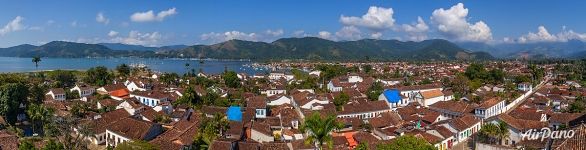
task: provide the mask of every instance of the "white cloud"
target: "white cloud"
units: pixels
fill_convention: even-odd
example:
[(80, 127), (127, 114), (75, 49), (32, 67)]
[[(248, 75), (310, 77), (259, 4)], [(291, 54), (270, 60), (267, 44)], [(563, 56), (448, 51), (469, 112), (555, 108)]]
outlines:
[(361, 33), (361, 31), (357, 28), (353, 26), (344, 26), (344, 27), (335, 33), (335, 34), (338, 39), (347, 40), (357, 40), (362, 38)]
[(556, 34), (552, 34), (543, 26), (539, 26), (538, 29), (537, 33), (530, 32), (518, 38), (517, 42), (521, 43), (542, 42), (566, 42), (569, 40), (577, 40), (586, 41), (586, 33), (579, 33), (575, 32), (572, 30), (567, 30), (565, 26), (562, 27), (562, 31)]
[(229, 32), (220, 33), (212, 32), (204, 34), (203, 33), (200, 37), (202, 40), (209, 41), (214, 43), (226, 41), (234, 39), (244, 40), (251, 41), (258, 41), (258, 34), (254, 33), (248, 33), (237, 31), (227, 31)]
[(131, 31), (130, 31), (127, 37), (115, 37), (110, 40), (110, 41), (115, 42), (127, 44), (138, 45), (154, 46), (159, 44), (160, 40), (162, 39), (162, 35), (160, 33), (156, 32), (146, 33), (142, 33), (138, 31), (133, 30)]
[(373, 32), (375, 33), (371, 33), (370, 37), (373, 39), (378, 39), (382, 38), (383, 34), (380, 32)]
[(69, 24), (73, 27), (77, 27), (78, 25), (77, 21), (74, 21)]
[(394, 26), (395, 20), (393, 17), (393, 13), (394, 13), (392, 8), (385, 8), (381, 7), (371, 6), (368, 10), (368, 12), (361, 17), (355, 17), (351, 16), (349, 17), (342, 15), (339, 20), (340, 22), (346, 26), (349, 26), (364, 27), (374, 31), (380, 32), (381, 31), (392, 28)]
[(153, 10), (151, 10), (144, 12), (137, 12), (131, 15), (130, 17), (131, 21), (136, 22), (145, 22), (162, 21), (166, 18), (170, 16), (172, 16), (178, 13), (176, 10), (176, 8), (170, 8), (170, 9), (163, 11), (160, 12), (155, 15)]
[(17, 16), (16, 18), (9, 22), (2, 28), (0, 30), (0, 35), (4, 35), (8, 33), (22, 30), (26, 28), (24, 24), (23, 26), (22, 20), (23, 22), (24, 18), (20, 16)]
[(40, 31), (44, 30), (44, 28), (39, 26), (31, 26), (33, 27), (29, 27), (28, 30), (36, 31)]
[(330, 32), (326, 31), (322, 31), (318, 32), (318, 37), (324, 39), (332, 39), (332, 34)]
[(559, 40), (564, 41), (573, 40), (577, 40), (586, 41), (586, 33), (579, 33), (575, 32), (572, 30), (567, 30), (565, 26), (562, 27), (562, 32), (561, 32), (557, 34)]
[(114, 37), (118, 35), (119, 33), (119, 32), (111, 30), (110, 32), (109, 30), (108, 36), (110, 37)]
[(307, 35), (304, 30), (298, 30), (296, 31), (295, 31), (291, 34), (295, 37), (304, 37), (304, 35)]
[(527, 34), (519, 38), (519, 42), (523, 43), (528, 42), (542, 42), (546, 41), (550, 42), (557, 41), (557, 37), (555, 35), (551, 35), (548, 31), (544, 26), (539, 26), (538, 28), (538, 32), (536, 33), (530, 32)]
[(96, 17), (96, 21), (99, 23), (102, 23), (107, 25), (108, 23), (109, 25), (110, 20), (104, 16), (105, 15), (101, 12), (99, 12)]
[(421, 17), (418, 17), (417, 22), (418, 23), (408, 24), (403, 24), (402, 26), (402, 30), (408, 34), (410, 40), (417, 41), (427, 40), (427, 33), (429, 29), (428, 25), (425, 22)]
[(276, 37), (280, 36), (284, 34), (284, 30), (283, 29), (273, 30), (269, 30), (271, 29), (267, 30), (266, 29), (265, 33), (272, 36)]
[(119, 26), (124, 27), (128, 27), (130, 25), (129, 22), (123, 22), (119, 24), (121, 25)]
[(440, 33), (450, 39), (464, 41), (488, 41), (492, 40), (492, 34), (490, 29), (487, 24), (482, 21), (479, 21), (473, 24), (468, 22), (466, 17), (468, 16), (468, 9), (463, 7), (465, 6), (461, 3), (459, 3), (446, 10), (442, 8), (434, 10), (432, 14), (431, 20), (438, 25), (437, 26)]
[(46, 23), (47, 26), (50, 26), (54, 24), (56, 22), (53, 20), (48, 20)]

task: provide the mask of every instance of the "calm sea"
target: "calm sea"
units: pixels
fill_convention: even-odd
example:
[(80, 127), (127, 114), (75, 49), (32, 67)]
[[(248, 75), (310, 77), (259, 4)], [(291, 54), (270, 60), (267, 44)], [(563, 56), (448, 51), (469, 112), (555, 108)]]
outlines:
[[(246, 73), (250, 75), (257, 73), (267, 72), (263, 69), (248, 67), (254, 62), (248, 61), (222, 60), (205, 60), (201, 64), (199, 60), (183, 59), (169, 59), (147, 58), (41, 58), (38, 69), (36, 68), (31, 58), (4, 57), (0, 57), (0, 72), (6, 73), (9, 72), (27, 72), (39, 70), (85, 70), (92, 67), (101, 66), (105, 66), (110, 69), (112, 69), (121, 64), (144, 64), (154, 71), (161, 72), (174, 72), (181, 75), (185, 73), (187, 69), (194, 69), (197, 71), (201, 68), (205, 73), (212, 74), (222, 73), (226, 68), (233, 71)], [(185, 64), (187, 63), (191, 64), (186, 68)]]

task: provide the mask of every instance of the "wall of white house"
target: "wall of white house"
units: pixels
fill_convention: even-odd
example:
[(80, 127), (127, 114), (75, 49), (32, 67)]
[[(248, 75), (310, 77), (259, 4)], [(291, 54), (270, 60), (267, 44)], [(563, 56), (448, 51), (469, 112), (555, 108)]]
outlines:
[(363, 112), (352, 114), (342, 114), (337, 116), (337, 118), (353, 118), (366, 119), (373, 118), (383, 113), (389, 111), (387, 110), (382, 110), (380, 111), (367, 112)]
[(272, 142), (274, 141), (274, 137), (271, 135), (266, 135), (255, 130), (251, 130), (251, 139), (253, 140), (261, 143), (266, 142)]
[(121, 143), (130, 141), (130, 139), (118, 134), (109, 130), (106, 130), (106, 145), (115, 147), (117, 145)]
[(272, 106), (276, 106), (286, 104), (291, 104), (291, 99), (288, 98), (284, 96), (280, 97), (279, 99), (275, 100), (269, 102), (268, 105)]
[(477, 116), (484, 119), (492, 117), (500, 114), (504, 112), (505, 112), (506, 107), (505, 105), (505, 101), (502, 101), (493, 106), (488, 108), (489, 109), (475, 109), (475, 112), (476, 116)]

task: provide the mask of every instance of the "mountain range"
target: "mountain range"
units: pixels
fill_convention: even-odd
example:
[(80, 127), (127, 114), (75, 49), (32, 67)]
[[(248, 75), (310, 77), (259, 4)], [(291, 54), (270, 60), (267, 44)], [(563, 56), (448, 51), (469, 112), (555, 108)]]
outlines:
[(291, 59), (318, 60), (362, 60), (366, 59), (379, 60), (445, 60), (468, 59), (493, 59), (491, 55), (485, 52), (470, 52), (448, 41), (439, 39), (429, 40), (418, 42), (404, 42), (396, 40), (379, 40), (367, 39), (355, 41), (343, 41), (337, 42), (314, 37), (305, 37), (303, 38), (283, 38), (270, 43), (262, 42), (256, 42), (237, 40), (233, 40), (211, 45), (195, 45), (184, 49), (163, 53), (169, 56), (218, 58), (229, 59), (249, 59), (268, 60)]
[(473, 51), (478, 52), (487, 52), (494, 56), (498, 58), (510, 59), (521, 58), (539, 59), (546, 58), (582, 58), (586, 56), (586, 45), (583, 41), (577, 40), (570, 40), (565, 42), (545, 42), (523, 43), (512, 43), (490, 44), (473, 42), (469, 42), (457, 43), (460, 47)]
[(98, 45), (101, 45), (107, 47), (112, 50), (127, 50), (146, 51), (160, 51), (177, 50), (189, 47), (186, 45), (174, 45), (158, 47), (151, 47), (139, 45), (135, 45), (118, 43), (98, 43)]
[(495, 58), (485, 51), (469, 51), (449, 41), (440, 39), (435, 39), (418, 42), (391, 40), (382, 40), (366, 39), (355, 41), (334, 41), (313, 37), (305, 37), (303, 38), (283, 38), (269, 43), (238, 40), (230, 40), (225, 42), (209, 45), (198, 45), (188, 46), (182, 45), (158, 47), (149, 47), (138, 45), (131, 45), (116, 43), (109, 43), (89, 44), (59, 41), (54, 41), (43, 45), (37, 46), (27, 44), (6, 48), (0, 48), (0, 56), (15, 57), (31, 57), (35, 56), (48, 57), (162, 57), (187, 58), (243, 59), (266, 60), (300, 59), (307, 60), (363, 60), (367, 59), (376, 60), (446, 60), (491, 59)]

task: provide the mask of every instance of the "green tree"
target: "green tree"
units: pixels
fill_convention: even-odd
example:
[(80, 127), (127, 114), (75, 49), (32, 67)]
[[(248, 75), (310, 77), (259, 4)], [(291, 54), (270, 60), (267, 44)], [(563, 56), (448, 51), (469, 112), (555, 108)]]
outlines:
[(30, 104), (32, 105), (29, 105), (26, 111), (28, 118), (30, 118), (32, 122), (33, 127), (32, 128), (34, 134), (39, 125), (42, 127), (44, 123), (49, 121), (53, 114), (53, 112), (52, 110), (45, 107), (45, 106), (34, 104)]
[(362, 68), (364, 72), (368, 74), (372, 72), (372, 66), (370, 65), (364, 65)]
[(132, 141), (128, 142), (122, 142), (122, 143), (117, 145), (114, 149), (115, 150), (156, 150), (160, 149), (160, 148), (145, 141)]
[(333, 145), (332, 135), (329, 133), (337, 129), (341, 129), (343, 125), (340, 123), (336, 122), (336, 117), (332, 115), (329, 115), (325, 117), (321, 117), (319, 113), (315, 112), (309, 116), (305, 119), (304, 123), (300, 126), (301, 131), (307, 133), (308, 135), (304, 142), (306, 144), (313, 144), (318, 146), (320, 150), (323, 149), (323, 145), (326, 144), (331, 149)]
[(179, 105), (183, 104), (188, 105), (192, 107), (197, 108), (201, 107), (202, 103), (202, 101), (201, 97), (200, 97), (192, 86), (188, 86), (185, 91), (183, 95), (184, 96), (179, 97), (176, 101), (173, 102), (174, 105)]
[(167, 85), (177, 85), (179, 84), (178, 79), (179, 79), (179, 75), (176, 73), (164, 73), (160, 76), (159, 80)]
[(203, 116), (202, 122), (199, 126), (198, 132), (194, 140), (194, 147), (197, 149), (207, 149), (211, 143), (213, 141), (217, 138), (221, 136), (223, 132), (227, 130), (229, 127), (229, 123), (228, 121), (223, 114), (217, 113), (211, 118), (210, 118)]
[(49, 72), (48, 73), (48, 78), (55, 81), (54, 86), (58, 88), (62, 88), (69, 87), (73, 86), (75, 84), (76, 80), (75, 76), (72, 71), (57, 70)]
[(87, 70), (86, 73), (86, 77), (85, 79), (86, 83), (91, 83), (99, 86), (103, 86), (109, 83), (113, 78), (112, 74), (110, 73), (106, 67), (102, 66), (97, 66), (99, 67), (94, 67)]
[(501, 121), (497, 124), (489, 123), (482, 126), (481, 130), (480, 131), (480, 138), (485, 140), (486, 141), (491, 144), (494, 143), (498, 142), (496, 141), (501, 141), (509, 136), (508, 125), (504, 122)]
[(224, 73), (222, 77), (223, 77), (224, 82), (226, 85), (227, 86), (233, 88), (237, 88), (241, 86), (240, 80), (237, 76), (236, 72), (232, 71), (228, 71)]
[(206, 90), (206, 94), (201, 97), (202, 99), (203, 104), (206, 105), (217, 105), (218, 100), (220, 97), (220, 95), (212, 90)]
[(469, 86), (470, 85), (470, 81), (465, 75), (461, 74), (457, 74), (453, 80), (452, 79), (451, 85), (452, 89), (455, 94), (458, 94), (462, 96), (468, 94), (471, 90)]
[(28, 93), (28, 88), (24, 85), (21, 83), (10, 83), (0, 86), (0, 115), (3, 115), (5, 119), (6, 119), (8, 123), (12, 124), (16, 122), (16, 117), (19, 111), (21, 111), (19, 108), (20, 103), (22, 103), (26, 104)]
[(34, 103), (38, 104), (42, 103), (45, 97), (45, 93), (44, 92), (46, 91), (44, 87), (38, 84), (31, 84), (29, 90), (29, 98), (30, 102), (28, 103)]
[(356, 150), (369, 150), (369, 145), (367, 143), (363, 142), (360, 143), (360, 145), (359, 143), (355, 149)]
[(485, 69), (484, 65), (476, 63), (469, 64), (471, 65), (467, 67), (464, 73), (464, 75), (470, 79), (470, 80), (479, 79), (486, 79), (487, 73)]
[(32, 58), (32, 62), (34, 63), (36, 68), (38, 69), (38, 65), (40, 61), (41, 63), (41, 58), (38, 56), (36, 56)]
[(384, 88), (381, 82), (375, 82), (368, 88), (367, 92), (367, 96), (369, 100), (374, 101), (378, 100), (379, 95), (383, 93)]
[(36, 149), (32, 142), (28, 141), (30, 140), (26, 140), (22, 142), (19, 145), (18, 149), (21, 150), (36, 150)]
[(128, 65), (124, 64), (120, 64), (122, 65), (118, 65), (116, 68), (116, 70), (120, 76), (124, 77), (128, 77), (130, 75), (130, 71), (131, 69)]
[(377, 145), (377, 149), (380, 150), (435, 150), (436, 148), (423, 139), (422, 138), (418, 138), (414, 136), (410, 135), (404, 135), (406, 136), (401, 136), (397, 138), (392, 142), (388, 144), (381, 144)]
[(568, 108), (568, 111), (572, 113), (580, 113), (584, 112), (585, 108), (585, 103), (582, 101), (576, 101), (572, 103), (571, 103)]
[(489, 74), (488, 72), (490, 78), (489, 79), (490, 83), (497, 84), (503, 83), (504, 82), (505, 74), (503, 70), (499, 69), (494, 69), (490, 71), (489, 70)]
[(337, 110), (341, 110), (343, 106), (344, 105), (348, 103), (349, 102), (349, 98), (350, 98), (348, 95), (343, 92), (340, 92), (342, 93), (338, 95), (334, 98), (333, 102), (336, 107)]
[(49, 140), (47, 144), (44, 146), (42, 150), (65, 150), (64, 145), (61, 143), (57, 142), (53, 140)]
[(79, 94), (79, 92), (75, 91), (65, 90), (66, 95), (66, 99), (77, 99), (81, 98)]

